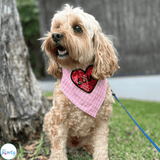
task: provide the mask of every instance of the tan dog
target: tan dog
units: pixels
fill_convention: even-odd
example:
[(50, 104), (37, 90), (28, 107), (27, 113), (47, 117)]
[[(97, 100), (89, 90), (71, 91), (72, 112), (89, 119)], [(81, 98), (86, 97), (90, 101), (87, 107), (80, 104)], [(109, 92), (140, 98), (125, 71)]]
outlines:
[(94, 160), (108, 160), (108, 131), (109, 133), (108, 125), (112, 112), (112, 103), (114, 103), (114, 99), (112, 98), (111, 91), (109, 84), (107, 82), (107, 88), (103, 102), (98, 111), (95, 118), (80, 109), (67, 98), (62, 91), (61, 84), (63, 73), (63, 68), (67, 69), (67, 71), (72, 71), (76, 69), (80, 69), (85, 70), (88, 66), (93, 65), (92, 73), (91, 75), (94, 80), (98, 80), (98, 83), (113, 75), (118, 68), (117, 57), (117, 53), (112, 43), (107, 36), (104, 35), (99, 24), (92, 15), (86, 13), (79, 8), (73, 8), (66, 4), (64, 10), (56, 13), (53, 18), (50, 32), (48, 32), (47, 37), (42, 38), (44, 41), (41, 48), (46, 51), (50, 58), (48, 73), (56, 77), (58, 81), (55, 86), (53, 106), (48, 114), (46, 114), (44, 120), (44, 130), (46, 133), (51, 145), (51, 151), (50, 160), (67, 160), (66, 150), (66, 146), (77, 148), (78, 147), (82, 147), (87, 150), (89, 154), (92, 154)]

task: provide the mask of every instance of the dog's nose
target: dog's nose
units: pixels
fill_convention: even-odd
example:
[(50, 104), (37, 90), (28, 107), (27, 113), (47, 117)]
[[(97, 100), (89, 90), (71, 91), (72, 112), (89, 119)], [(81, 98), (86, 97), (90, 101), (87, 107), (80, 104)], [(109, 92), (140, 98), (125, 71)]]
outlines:
[(60, 33), (54, 33), (53, 35), (52, 33), (52, 38), (54, 42), (56, 42), (60, 41), (63, 37), (64, 36)]

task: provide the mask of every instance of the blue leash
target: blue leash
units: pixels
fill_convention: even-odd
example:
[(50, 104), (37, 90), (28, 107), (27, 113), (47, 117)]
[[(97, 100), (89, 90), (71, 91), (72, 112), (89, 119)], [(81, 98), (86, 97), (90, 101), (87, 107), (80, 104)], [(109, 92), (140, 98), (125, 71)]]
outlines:
[(123, 107), (130, 117), (139, 128), (148, 139), (160, 153), (160, 148), (158, 148), (158, 147), (153, 141), (143, 130), (138, 124), (132, 117), (123, 105), (116, 96), (115, 93), (112, 92), (112, 94), (121, 105)]

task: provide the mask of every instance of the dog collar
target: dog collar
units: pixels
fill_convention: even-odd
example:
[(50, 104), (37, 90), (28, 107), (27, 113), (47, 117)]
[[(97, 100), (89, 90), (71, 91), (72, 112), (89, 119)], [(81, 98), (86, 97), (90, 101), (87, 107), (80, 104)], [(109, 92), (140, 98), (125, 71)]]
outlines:
[(97, 113), (104, 100), (106, 94), (107, 88), (107, 79), (103, 80), (95, 80), (91, 75), (93, 66), (91, 65), (84, 71), (81, 69), (74, 70), (72, 71), (65, 68), (62, 68), (63, 75), (62, 76), (61, 83), (61, 87), (62, 91), (67, 98), (80, 109), (95, 118), (96, 118)]

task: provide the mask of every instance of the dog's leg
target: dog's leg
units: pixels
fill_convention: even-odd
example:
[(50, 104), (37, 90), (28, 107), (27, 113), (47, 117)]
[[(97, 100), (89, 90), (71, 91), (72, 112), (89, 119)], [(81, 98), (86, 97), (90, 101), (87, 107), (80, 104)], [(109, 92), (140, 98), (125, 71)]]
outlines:
[(108, 137), (107, 137), (109, 132), (108, 123), (107, 121), (103, 121), (101, 120), (98, 125), (95, 129), (95, 132), (93, 136), (93, 141), (94, 139), (93, 144), (94, 151), (93, 154), (93, 160), (109, 160), (108, 155)]
[(94, 150), (93, 149), (93, 135), (89, 135), (91, 136), (88, 136), (88, 138), (85, 142), (83, 146), (83, 149), (87, 151), (90, 155), (93, 155)]
[(51, 145), (51, 154), (49, 160), (66, 160), (68, 159), (66, 153), (66, 145), (68, 132), (68, 128), (63, 124), (63, 120), (61, 120), (60, 116), (54, 114), (53, 110), (50, 111), (50, 112), (45, 115), (44, 122), (44, 127), (43, 129), (46, 133)]

